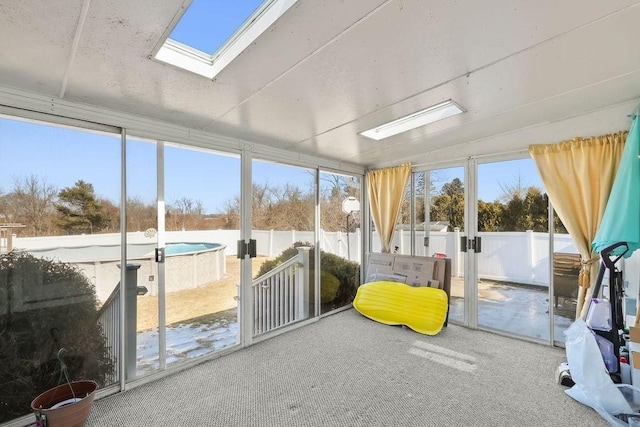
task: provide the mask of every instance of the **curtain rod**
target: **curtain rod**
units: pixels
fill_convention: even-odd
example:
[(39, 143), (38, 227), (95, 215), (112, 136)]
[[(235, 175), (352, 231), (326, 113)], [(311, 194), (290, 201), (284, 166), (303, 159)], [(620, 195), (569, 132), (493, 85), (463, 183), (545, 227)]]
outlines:
[(446, 165), (454, 164), (474, 159), (497, 158), (507, 157), (519, 155), (528, 155), (528, 148), (523, 148), (525, 149), (520, 149), (508, 151), (503, 151), (498, 153), (494, 153), (480, 154), (456, 158), (446, 160), (446, 161), (427, 162), (419, 163), (413, 163), (411, 167), (424, 167)]

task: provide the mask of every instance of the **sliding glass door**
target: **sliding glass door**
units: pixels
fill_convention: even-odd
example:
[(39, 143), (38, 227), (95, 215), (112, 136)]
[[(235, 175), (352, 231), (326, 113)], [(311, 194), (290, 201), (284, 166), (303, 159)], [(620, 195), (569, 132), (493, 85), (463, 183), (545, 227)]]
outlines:
[[(127, 322), (128, 379), (140, 377), (177, 364), (239, 344), (238, 309), (239, 262), (235, 256), (236, 242), (239, 237), (237, 202), (240, 196), (240, 157), (161, 142), (129, 139), (127, 146), (127, 174), (128, 270), (137, 294), (128, 307), (128, 313), (136, 322)], [(223, 180), (226, 186), (218, 185)]]
[(320, 264), (321, 268), (320, 277), (320, 305), (322, 314), (347, 306), (352, 302), (360, 282), (360, 274), (361, 244), (362, 240), (360, 224), (361, 214), (361, 181), (359, 177), (341, 174), (325, 172), (320, 172), (319, 186), (320, 190)]
[[(581, 267), (580, 256), (577, 247), (557, 214), (553, 210), (553, 251), (551, 264), (552, 272), (553, 294), (550, 305), (550, 312), (553, 312), (554, 336), (554, 341), (564, 343), (565, 339), (564, 332), (573, 322), (576, 318), (578, 291), (578, 278)], [(636, 313), (635, 298), (625, 298), (623, 304), (626, 313)], [(625, 264), (625, 270), (630, 267), (624, 274), (633, 273), (633, 264)], [(634, 320), (626, 319), (627, 324), (633, 324)]]
[[(415, 186), (418, 190), (422, 188), (423, 194), (419, 196), (425, 198), (428, 214), (428, 223), (426, 220), (421, 224), (419, 216), (416, 226), (422, 225), (423, 230), (417, 230), (416, 244), (423, 244), (422, 254), (428, 256), (441, 256), (451, 259), (451, 292), (449, 319), (462, 323), (466, 322), (465, 312), (466, 302), (465, 280), (466, 276), (465, 267), (465, 253), (460, 245), (461, 238), (465, 236), (465, 208), (466, 204), (465, 185), (465, 168), (461, 166), (437, 169), (433, 169), (425, 172), (424, 184)], [(415, 254), (421, 254), (417, 249)]]
[(155, 249), (159, 247), (158, 238), (163, 225), (159, 223), (158, 206), (158, 145), (156, 141), (142, 140), (128, 137), (126, 147), (127, 200), (126, 205), (127, 231), (127, 284), (128, 290), (125, 294), (125, 310), (126, 324), (124, 333), (125, 339), (125, 375), (127, 382), (161, 369), (161, 333), (164, 334), (163, 323), (164, 311), (160, 308), (164, 298), (163, 289), (164, 283), (155, 258)]
[(550, 270), (548, 220), (548, 199), (544, 193), (533, 159), (525, 159), (477, 163), (477, 235), (481, 240), (481, 249), (475, 251), (478, 267), (477, 282), (478, 308), (478, 326), (548, 341), (550, 334), (549, 302)]
[(318, 310), (315, 267), (316, 263), (315, 213), (316, 199), (316, 170), (290, 166), (283, 164), (253, 159), (252, 164), (252, 238), (255, 242), (255, 250), (250, 247), (252, 266), (252, 282), (243, 286), (251, 286), (252, 336), (257, 337), (280, 330), (287, 326), (319, 315)]
[(226, 349), (240, 343), (238, 310), (239, 260), (235, 257), (236, 242), (240, 237), (239, 228), (234, 221), (237, 217), (236, 202), (240, 196), (240, 157), (236, 155), (223, 155), (213, 151), (191, 148), (174, 144), (164, 144), (164, 271), (164, 280), (166, 300), (166, 362), (168, 366)]
[[(471, 327), (494, 330), (548, 342), (554, 337), (556, 341), (562, 340), (561, 334), (575, 316), (575, 277), (579, 263), (575, 246), (559, 221), (554, 221), (554, 246), (550, 245), (548, 200), (533, 160), (528, 157), (514, 160), (470, 160), (463, 166), (417, 171), (413, 174), (413, 204), (412, 219), (405, 218), (398, 228), (394, 241), (403, 242), (410, 238), (404, 234), (411, 228), (413, 243), (413, 254), (427, 256), (445, 256), (452, 261), (452, 281), (449, 320)], [(555, 328), (552, 332), (550, 312), (554, 314)]]

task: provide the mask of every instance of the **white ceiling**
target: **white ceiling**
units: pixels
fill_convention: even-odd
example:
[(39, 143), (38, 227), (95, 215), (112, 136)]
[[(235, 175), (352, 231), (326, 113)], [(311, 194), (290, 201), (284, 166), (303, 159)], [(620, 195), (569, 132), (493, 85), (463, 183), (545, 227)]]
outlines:
[[(522, 150), (532, 143), (552, 143), (575, 136), (590, 136), (627, 129), (630, 123), (626, 115), (640, 99), (640, 57), (637, 46), (640, 0), (467, 0), (449, 1), (421, 0), (300, 0), (212, 81), (149, 58), (179, 10), (184, 0), (68, 0), (58, 1), (24, 0), (0, 3), (0, 86), (74, 103), (111, 110), (208, 133), (323, 158), (367, 166), (383, 166), (408, 161), (417, 164), (451, 161), (465, 157)], [(358, 135), (361, 131), (451, 98), (468, 112), (382, 141), (374, 141)]]

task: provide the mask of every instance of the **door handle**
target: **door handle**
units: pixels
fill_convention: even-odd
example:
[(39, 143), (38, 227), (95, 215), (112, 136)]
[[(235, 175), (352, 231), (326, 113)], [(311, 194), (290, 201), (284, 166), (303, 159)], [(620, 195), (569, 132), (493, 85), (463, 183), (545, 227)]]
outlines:
[(158, 263), (164, 263), (165, 257), (165, 248), (156, 248), (155, 251), (155, 261)]
[(473, 248), (475, 253), (480, 253), (481, 251), (481, 237), (477, 236), (476, 236), (473, 241), (474, 241), (474, 248)]
[(467, 252), (468, 250), (472, 250), (476, 253), (481, 253), (481, 237), (477, 236), (473, 238), (468, 238), (465, 236), (460, 236), (460, 250), (463, 252)]
[(248, 254), (250, 258), (254, 258), (257, 256), (256, 241), (255, 239), (251, 239), (247, 242), (243, 240), (237, 240), (237, 258), (242, 259)]
[(468, 240), (466, 236), (460, 236), (460, 248), (461, 252), (467, 252), (467, 250)]

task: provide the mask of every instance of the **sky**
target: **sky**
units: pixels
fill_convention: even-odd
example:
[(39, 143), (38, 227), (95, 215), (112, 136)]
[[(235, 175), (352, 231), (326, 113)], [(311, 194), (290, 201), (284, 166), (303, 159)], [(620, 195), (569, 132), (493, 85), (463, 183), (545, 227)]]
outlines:
[[(194, 0), (172, 32), (170, 38), (190, 46), (208, 54), (212, 54), (220, 48), (255, 10), (262, 4), (264, 0)], [(205, 33), (208, 37), (202, 37)]]
[[(45, 125), (37, 125), (20, 121), (0, 118), (0, 194), (13, 190), (15, 181), (34, 176), (42, 183), (53, 185), (59, 190), (72, 186), (81, 179), (92, 184), (97, 196), (119, 204), (120, 186), (120, 135), (99, 134), (78, 130)], [(240, 160), (238, 156), (224, 155), (203, 150), (187, 149), (167, 144), (165, 148), (165, 200), (169, 204), (183, 198), (202, 201), (206, 213), (220, 213), (240, 192)], [(503, 192), (501, 186), (516, 184), (519, 178), (524, 186), (542, 187), (533, 159), (529, 158), (515, 161), (480, 164), (478, 170), (479, 178), (479, 199), (489, 201), (499, 199)], [(130, 138), (127, 145), (128, 175), (127, 190), (129, 197), (137, 197), (145, 203), (154, 203), (157, 192), (157, 174), (155, 144)], [(280, 187), (287, 183), (294, 184), (304, 189), (309, 189), (313, 179), (308, 169), (256, 160), (253, 165), (253, 182)], [(438, 186), (457, 178), (464, 180), (464, 170), (461, 166), (437, 171)]]
[[(33, 176), (37, 177), (40, 183), (47, 183), (60, 189), (73, 186), (80, 179), (93, 185), (97, 196), (119, 204), (120, 192), (120, 134), (108, 135), (46, 125), (37, 125), (26, 122), (0, 118), (0, 193), (6, 193), (12, 190), (15, 182)], [(165, 199), (168, 204), (183, 198), (202, 201), (207, 213), (218, 213), (240, 193), (240, 156), (224, 155), (203, 150), (188, 149), (165, 144)], [(148, 141), (129, 139), (127, 146), (127, 192), (129, 197), (137, 197), (147, 204), (155, 201), (157, 192), (156, 145)], [(253, 182), (280, 187), (286, 183), (293, 183), (306, 189), (313, 180), (308, 169), (255, 160), (253, 171)]]
[[(534, 162), (531, 158), (526, 158), (517, 160), (494, 162), (478, 163), (478, 199), (488, 202), (492, 202), (500, 199), (504, 193), (504, 188), (515, 187), (519, 182), (522, 187), (528, 187), (533, 186), (542, 189), (544, 188)], [(434, 170), (432, 177), (434, 181), (435, 191), (438, 192), (443, 184), (448, 183), (457, 178), (464, 182), (464, 167), (460, 166)]]

